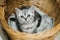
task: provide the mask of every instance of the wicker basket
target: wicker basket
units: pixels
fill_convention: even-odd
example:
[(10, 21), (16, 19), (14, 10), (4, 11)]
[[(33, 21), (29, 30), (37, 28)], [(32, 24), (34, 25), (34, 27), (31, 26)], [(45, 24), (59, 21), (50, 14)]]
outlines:
[[(21, 0), (23, 1), (19, 0), (18, 1), (16, 0), (8, 0), (6, 5), (4, 6), (0, 6), (0, 22), (2, 26), (3, 29), (7, 32), (11, 39), (12, 40), (54, 40), (54, 39), (56, 36), (58, 32), (59, 34), (60, 30), (60, 17), (59, 12), (60, 10), (58, 6), (57, 7), (57, 2), (56, 1), (48, 0), (42, 1), (44, 0), (30, 0), (32, 1), (26, 0)], [(39, 33), (31, 34), (20, 32), (15, 31), (11, 28), (9, 26), (7, 23), (7, 18), (8, 20), (9, 15), (12, 15), (9, 13), (14, 13), (14, 8), (23, 6), (24, 5), (29, 6), (34, 5), (39, 8), (44, 12), (48, 14), (50, 16), (55, 18), (56, 20), (55, 21), (55, 25), (53, 29), (52, 27), (52, 29), (45, 32)], [(6, 10), (7, 13), (5, 13)], [(15, 5), (12, 5), (13, 4)], [(47, 7), (47, 5), (48, 5), (48, 6)], [(5, 10), (5, 11), (4, 12), (4, 10)], [(56, 27), (56, 25), (57, 25), (57, 26)]]

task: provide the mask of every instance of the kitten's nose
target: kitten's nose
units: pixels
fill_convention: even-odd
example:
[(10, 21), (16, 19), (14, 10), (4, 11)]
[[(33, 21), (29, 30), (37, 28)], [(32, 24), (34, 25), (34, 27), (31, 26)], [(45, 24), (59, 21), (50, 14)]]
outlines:
[(27, 18), (24, 19), (27, 20)]

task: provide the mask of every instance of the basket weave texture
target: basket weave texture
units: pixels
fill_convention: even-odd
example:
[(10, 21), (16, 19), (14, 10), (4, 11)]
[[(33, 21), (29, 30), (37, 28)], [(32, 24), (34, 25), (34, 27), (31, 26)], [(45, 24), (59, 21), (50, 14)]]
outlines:
[[(19, 0), (18, 1), (16, 0), (8, 0), (6, 5), (4, 6), (0, 6), (0, 22), (2, 26), (3, 29), (7, 32), (11, 39), (12, 40), (54, 40), (54, 39), (58, 32), (59, 34), (60, 30), (60, 15), (59, 11), (60, 11), (59, 7), (57, 6), (57, 2), (56, 1), (48, 0), (50, 1), (46, 0), (45, 1), (41, 0), (29, 0), (31, 1), (27, 0), (21, 0), (23, 1)], [(10, 25), (8, 25), (6, 20), (8, 19), (9, 15), (12, 15), (10, 14), (14, 13), (14, 8), (24, 6), (22, 5), (29, 6), (34, 5), (39, 8), (44, 12), (50, 16), (55, 18), (56, 20), (55, 21), (55, 25), (53, 29), (52, 27), (52, 29), (45, 32), (33, 34), (24, 33), (15, 31), (11, 28), (8, 26)], [(7, 13), (5, 13), (6, 10)], [(13, 4), (15, 5), (12, 5)]]

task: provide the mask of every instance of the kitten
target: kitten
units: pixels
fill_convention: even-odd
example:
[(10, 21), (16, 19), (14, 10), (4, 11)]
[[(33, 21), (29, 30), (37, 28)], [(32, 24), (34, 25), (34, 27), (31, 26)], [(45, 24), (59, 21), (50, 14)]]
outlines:
[(20, 29), (24, 32), (29, 33), (34, 33), (35, 30), (38, 23), (38, 18), (36, 18), (35, 13), (33, 7), (31, 7), (27, 9), (22, 9), (22, 10), (18, 8), (15, 8), (16, 12), (16, 16), (20, 26), (19, 29)]

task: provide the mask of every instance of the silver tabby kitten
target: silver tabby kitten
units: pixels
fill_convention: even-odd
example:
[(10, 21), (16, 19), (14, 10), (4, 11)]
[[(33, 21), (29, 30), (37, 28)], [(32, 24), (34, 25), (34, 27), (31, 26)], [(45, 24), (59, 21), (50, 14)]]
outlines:
[[(29, 8), (28, 9), (22, 9), (22, 10), (18, 8), (15, 8), (15, 12), (16, 12), (16, 18), (18, 20), (18, 23), (17, 24), (20, 24), (18, 25), (20, 30), (21, 29), (23, 32), (26, 32), (26, 33), (35, 33), (35, 32), (38, 33), (38, 32), (46, 31), (52, 28), (54, 24), (53, 22), (54, 22), (54, 19), (50, 17), (41, 11), (41, 12), (40, 9), (34, 6), (32, 6)], [(15, 15), (14, 14), (10, 16), (10, 18), (8, 19), (8, 24), (13, 27), (12, 27), (14, 30), (18, 30), (18, 28), (17, 29), (16, 22), (15, 21), (11, 22), (10, 18), (15, 18)], [(36, 14), (40, 14), (36, 16)], [(40, 16), (40, 17), (37, 17), (37, 16)], [(37, 17), (37, 18), (36, 17)], [(41, 17), (41, 18), (40, 18)]]
[(24, 32), (29, 33), (33, 33), (36, 28), (36, 27), (38, 23), (38, 19), (35, 20), (35, 15), (33, 7), (29, 7), (31, 8), (26, 9), (28, 8), (24, 9), (22, 9), (22, 10), (18, 8), (14, 8), (16, 9), (16, 14), (18, 21), (20, 25), (20, 29)]

